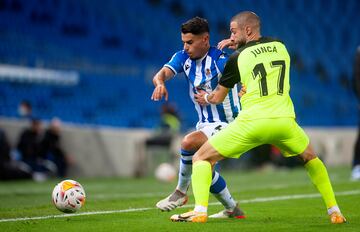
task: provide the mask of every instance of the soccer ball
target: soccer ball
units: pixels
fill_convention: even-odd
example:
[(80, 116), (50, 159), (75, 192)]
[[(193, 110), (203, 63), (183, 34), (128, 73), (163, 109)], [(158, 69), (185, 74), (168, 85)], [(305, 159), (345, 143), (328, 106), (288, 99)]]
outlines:
[(85, 192), (81, 184), (76, 181), (72, 180), (64, 180), (57, 184), (54, 188), (52, 194), (52, 200), (56, 208), (61, 211), (65, 213), (73, 213), (80, 209), (84, 204), (85, 202), (86, 197)]
[(156, 168), (155, 173), (155, 177), (159, 180), (163, 182), (170, 182), (174, 180), (175, 180), (176, 176), (176, 170), (174, 166), (168, 163), (162, 163)]

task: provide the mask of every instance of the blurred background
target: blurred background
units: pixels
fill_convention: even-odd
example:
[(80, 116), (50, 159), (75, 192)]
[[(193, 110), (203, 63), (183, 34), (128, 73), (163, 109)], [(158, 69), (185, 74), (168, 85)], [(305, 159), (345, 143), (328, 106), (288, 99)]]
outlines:
[[(291, 95), (294, 102), (298, 121), (310, 135), (319, 154), (331, 165), (346, 164), (350, 166), (358, 121), (358, 103), (354, 92), (353, 73), (355, 52), (360, 43), (360, 2), (356, 0), (299, 0), (242, 0), (208, 1), (147, 0), (127, 1), (105, 0), (0, 0), (0, 128), (6, 132), (11, 148), (11, 159), (17, 159), (16, 151), (21, 131), (35, 118), (44, 123), (44, 129), (55, 117), (61, 121), (61, 145), (69, 157), (69, 174), (79, 176), (137, 176), (145, 175), (157, 162), (150, 158), (144, 142), (161, 123), (161, 108), (164, 102), (152, 102), (150, 98), (153, 88), (151, 80), (156, 71), (177, 51), (182, 49), (180, 30), (181, 23), (195, 16), (205, 17), (210, 22), (211, 42), (215, 45), (222, 39), (229, 37), (229, 19), (239, 11), (248, 10), (256, 12), (262, 20), (262, 35), (279, 38), (285, 42), (292, 58), (291, 83)], [(180, 135), (193, 128), (198, 118), (188, 95), (188, 89), (186, 80), (181, 75), (166, 83), (170, 94), (169, 100), (177, 109), (181, 123)], [(19, 105), (24, 101), (30, 103), (32, 110), (30, 115), (25, 116)]]

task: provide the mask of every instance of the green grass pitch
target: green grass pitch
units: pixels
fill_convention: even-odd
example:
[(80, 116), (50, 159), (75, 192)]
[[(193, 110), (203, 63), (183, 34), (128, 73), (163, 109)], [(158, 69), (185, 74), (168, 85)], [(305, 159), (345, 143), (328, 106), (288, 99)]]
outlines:
[[(360, 182), (349, 181), (350, 167), (341, 167), (328, 169), (338, 201), (343, 213), (347, 217), (348, 223), (340, 225), (331, 225), (322, 200), (315, 188), (311, 183), (304, 169), (282, 170), (244, 171), (224, 172), (223, 174), (233, 195), (240, 203), (241, 208), (246, 212), (247, 219), (209, 219), (206, 224), (178, 223), (171, 222), (169, 218), (172, 214), (185, 212), (191, 209), (194, 202), (190, 188), (190, 200), (187, 206), (170, 212), (161, 212), (154, 207), (155, 203), (172, 191), (177, 183), (161, 183), (152, 178), (136, 179), (108, 178), (76, 179), (84, 186), (87, 196), (86, 205), (76, 214), (67, 215), (60, 212), (52, 205), (51, 198), (52, 189), (59, 180), (51, 180), (41, 183), (37, 183), (30, 181), (0, 182), (0, 231), (144, 231), (215, 231), (219, 232), (226, 231), (292, 231), (360, 231)], [(222, 210), (222, 208), (211, 195), (209, 210), (210, 214)]]

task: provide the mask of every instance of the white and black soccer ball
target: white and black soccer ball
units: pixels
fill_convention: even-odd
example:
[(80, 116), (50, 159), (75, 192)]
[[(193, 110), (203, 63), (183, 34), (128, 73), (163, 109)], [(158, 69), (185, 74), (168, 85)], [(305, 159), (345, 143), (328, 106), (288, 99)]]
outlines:
[(72, 180), (64, 180), (57, 184), (54, 188), (52, 194), (52, 200), (56, 208), (62, 212), (67, 213), (73, 213), (79, 210), (85, 203), (85, 201), (86, 197), (85, 192), (81, 184), (76, 181)]
[(177, 175), (176, 168), (172, 165), (168, 163), (162, 163), (156, 168), (155, 172), (155, 176), (157, 180), (164, 182), (171, 182), (175, 180)]

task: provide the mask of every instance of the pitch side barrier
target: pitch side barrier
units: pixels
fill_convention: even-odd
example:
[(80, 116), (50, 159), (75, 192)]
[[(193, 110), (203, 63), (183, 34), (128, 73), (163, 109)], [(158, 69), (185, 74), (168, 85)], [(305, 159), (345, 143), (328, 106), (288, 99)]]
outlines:
[[(93, 126), (82, 126), (63, 123), (61, 134), (63, 149), (74, 159), (75, 163), (70, 167), (69, 174), (72, 176), (91, 177), (96, 176), (104, 176), (139, 177), (151, 174), (154, 166), (154, 151), (145, 150), (145, 140), (151, 135), (152, 131), (148, 129), (140, 129), (116, 128)], [(357, 133), (357, 128), (353, 127), (308, 127), (304, 129), (309, 135), (316, 152), (328, 166), (347, 165), (351, 166), (354, 145)], [(6, 132), (12, 146), (16, 145), (18, 136), (23, 129), (28, 125), (27, 121), (23, 120), (4, 118), (0, 118), (0, 127)], [(181, 138), (175, 140), (174, 151), (178, 149), (180, 145)], [(46, 122), (44, 122), (44, 129), (46, 126)]]

